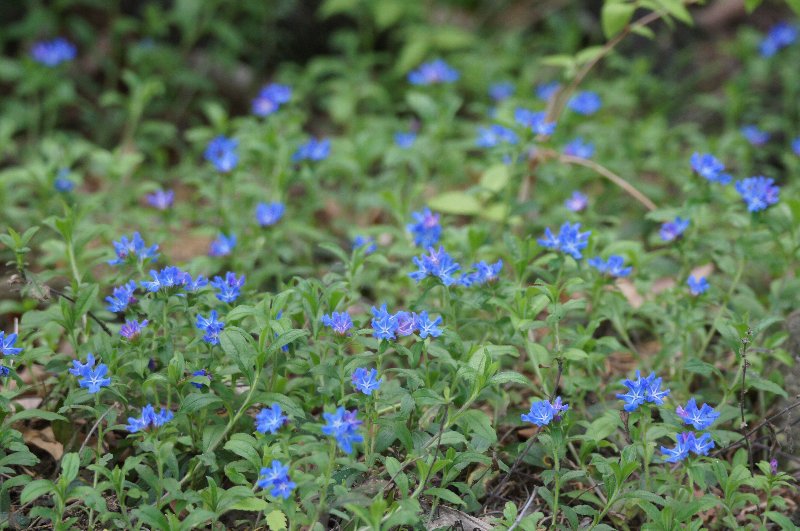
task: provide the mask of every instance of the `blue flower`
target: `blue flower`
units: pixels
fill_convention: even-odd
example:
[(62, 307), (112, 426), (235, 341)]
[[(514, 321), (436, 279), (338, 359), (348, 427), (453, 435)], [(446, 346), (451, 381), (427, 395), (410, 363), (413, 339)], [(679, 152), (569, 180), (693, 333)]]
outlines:
[(732, 178), (729, 174), (724, 174), (725, 167), (723, 163), (710, 154), (702, 154), (695, 152), (690, 159), (691, 166), (694, 172), (712, 182), (717, 182), (724, 185), (728, 184)]
[(224, 233), (220, 233), (216, 240), (212, 241), (210, 245), (209, 256), (218, 257), (231, 255), (232, 250), (236, 247), (237, 239), (234, 233), (227, 237)]
[(136, 302), (136, 298), (134, 297), (134, 293), (137, 287), (135, 281), (129, 281), (129, 282), (113, 289), (112, 295), (105, 298), (106, 302), (109, 302), (107, 308), (110, 312), (117, 313), (125, 311), (129, 305)]
[(152, 281), (140, 281), (140, 286), (144, 289), (150, 292), (157, 292), (162, 289), (167, 290), (177, 287), (183, 287), (187, 285), (191, 282), (191, 276), (187, 273), (174, 266), (169, 266), (164, 268), (159, 272), (150, 269), (150, 274), (153, 279)]
[(16, 333), (12, 333), (6, 336), (4, 331), (0, 331), (0, 351), (3, 355), (7, 356), (18, 355), (23, 349), (19, 347), (13, 347), (18, 337)]
[(594, 155), (595, 148), (593, 143), (584, 141), (582, 137), (577, 137), (566, 145), (564, 149), (564, 154), (571, 156), (585, 159), (589, 159)]
[(157, 251), (159, 247), (157, 244), (147, 247), (139, 232), (134, 232), (130, 240), (126, 236), (122, 236), (118, 242), (114, 240), (113, 245), (117, 258), (108, 261), (108, 265), (116, 265), (132, 261), (141, 264), (148, 260), (152, 262), (156, 260), (159, 255)]
[(438, 243), (441, 236), (441, 227), (439, 223), (439, 214), (432, 213), (429, 208), (425, 207), (421, 212), (412, 212), (412, 216), (414, 223), (407, 224), (407, 229), (413, 236), (415, 245), (426, 249)]
[(350, 316), (347, 312), (331, 312), (333, 313), (324, 315), (321, 319), (322, 324), (332, 329), (337, 334), (342, 335), (346, 335), (353, 326), (353, 322)]
[(687, 284), (689, 287), (691, 295), (697, 296), (707, 291), (709, 287), (706, 277), (697, 277), (693, 275), (690, 275), (687, 280)]
[(76, 56), (77, 52), (76, 47), (64, 38), (59, 37), (49, 41), (40, 41), (34, 44), (31, 50), (31, 55), (34, 60), (39, 63), (49, 67), (54, 67), (62, 63), (73, 60)]
[(374, 337), (378, 339), (395, 339), (398, 328), (398, 321), (395, 315), (388, 314), (385, 303), (378, 309), (373, 306), (371, 310), (373, 315), (371, 322)]
[(128, 418), (128, 424), (127, 428), (129, 432), (134, 433), (148, 429), (150, 426), (157, 428), (162, 426), (174, 418), (174, 413), (162, 407), (158, 415), (151, 404), (147, 404), (142, 410), (141, 416), (137, 418), (131, 417)]
[(237, 166), (239, 158), (237, 151), (238, 147), (238, 140), (219, 135), (210, 141), (205, 151), (204, 156), (206, 160), (212, 163), (219, 172), (226, 173), (230, 172)]
[(679, 462), (686, 458), (694, 447), (695, 443), (695, 438), (694, 434), (690, 432), (678, 434), (675, 448), (668, 448), (661, 446), (660, 450), (665, 457), (665, 461), (673, 463)]
[(624, 261), (623, 257), (616, 255), (611, 255), (606, 262), (599, 257), (591, 258), (587, 263), (598, 270), (601, 274), (606, 274), (612, 277), (627, 277), (631, 272), (633, 267), (624, 267)]
[(579, 212), (586, 208), (588, 204), (588, 197), (580, 192), (578, 191), (574, 191), (571, 197), (565, 201), (566, 208), (574, 212)]
[(414, 85), (427, 85), (447, 83), (452, 83), (456, 81), (460, 78), (459, 72), (450, 66), (442, 59), (436, 59), (436, 60), (422, 64), (415, 70), (411, 71), (408, 75), (408, 81)]
[(535, 112), (524, 108), (518, 107), (513, 114), (516, 122), (525, 127), (530, 128), (533, 133), (539, 135), (550, 135), (555, 131), (556, 123), (552, 122), (546, 122), (547, 116), (545, 112)]
[(759, 46), (760, 52), (763, 57), (770, 57), (774, 55), (781, 49), (790, 45), (796, 41), (798, 34), (797, 28), (785, 22), (781, 22), (771, 27), (767, 35), (762, 41)]
[(95, 358), (92, 353), (87, 353), (87, 360), (85, 364), (82, 363), (78, 360), (72, 360), (73, 368), (69, 369), (69, 373), (75, 376), (81, 376), (90, 373), (95, 364)]
[(498, 146), (502, 143), (517, 144), (518, 138), (515, 132), (507, 128), (497, 124), (494, 124), (488, 127), (482, 127), (478, 128), (478, 136), (476, 140), (476, 146), (482, 148), (490, 148)]
[[(203, 377), (207, 378), (209, 383), (211, 382), (212, 376), (210, 372), (205, 369), (200, 369), (192, 373), (192, 377)], [(189, 382), (196, 388), (201, 389), (207, 384), (197, 382)]]
[(433, 320), (429, 318), (427, 311), (422, 311), (417, 315), (416, 324), (420, 336), (423, 340), (429, 336), (436, 337), (440, 336), (442, 332), (437, 326), (442, 323), (442, 317), (440, 316)]
[(500, 82), (490, 85), (488, 92), (491, 99), (497, 102), (504, 100), (512, 96), (515, 91), (515, 87), (513, 83), (507, 81), (505, 82)]
[(521, 420), (532, 423), (541, 427), (548, 425), (553, 420), (560, 420), (561, 414), (569, 409), (569, 404), (562, 404), (562, 397), (557, 397), (552, 404), (547, 400), (543, 400), (532, 403), (529, 413), (521, 415)]
[(58, 172), (55, 179), (54, 184), (55, 189), (59, 192), (63, 193), (67, 193), (73, 190), (75, 185), (73, 181), (68, 178), (70, 172), (68, 168), (61, 168)]
[(111, 379), (106, 377), (108, 370), (107, 365), (101, 363), (94, 368), (95, 359), (90, 352), (87, 356), (87, 364), (81, 364), (76, 360), (73, 361), (73, 369), (70, 369), (70, 373), (81, 378), (78, 382), (81, 387), (87, 389), (90, 394), (95, 394), (103, 387), (111, 385)]
[(279, 460), (273, 460), (271, 467), (263, 467), (260, 471), (260, 476), (256, 483), (261, 489), (271, 488), (270, 494), (277, 498), (288, 499), (291, 495), (292, 491), (296, 488), (296, 483), (291, 480), (288, 474), (290, 467), (283, 465)]
[(749, 142), (754, 146), (759, 147), (764, 145), (770, 140), (770, 133), (760, 130), (756, 125), (745, 125), (740, 130), (742, 134), (746, 139)]
[(792, 141), (792, 148), (795, 154), (799, 156), (800, 156), (800, 137), (797, 138)]
[(210, 284), (220, 292), (216, 294), (217, 299), (223, 302), (230, 303), (234, 302), (239, 297), (241, 288), (245, 281), (245, 275), (241, 275), (241, 277), (237, 278), (235, 273), (231, 272), (227, 272), (224, 278), (216, 275)]
[(665, 222), (661, 227), (659, 233), (662, 240), (666, 242), (674, 241), (684, 233), (688, 227), (690, 222), (689, 219), (683, 219), (677, 216), (674, 221)]
[(292, 159), (293, 162), (299, 162), (304, 160), (315, 161), (320, 161), (325, 159), (328, 157), (330, 150), (330, 139), (321, 139), (311, 138), (305, 143), (298, 147), (297, 151), (293, 154)]
[(6, 377), (10, 375), (11, 371), (8, 367), (0, 365), (0, 377)]
[(774, 185), (774, 179), (761, 176), (757, 176), (735, 182), (735, 188), (747, 205), (748, 211), (753, 212), (761, 211), (778, 202), (779, 198), (779, 187)]
[(397, 321), (397, 335), (404, 337), (411, 335), (417, 330), (418, 317), (416, 313), (403, 311), (399, 311), (394, 316)]
[(394, 135), (395, 144), (399, 147), (403, 149), (407, 149), (411, 147), (414, 143), (417, 137), (417, 134), (413, 132), (396, 132)]
[(569, 404), (562, 403), (562, 399), (560, 396), (555, 398), (551, 405), (553, 409), (554, 416), (554, 420), (561, 421), (562, 413), (567, 411), (569, 408)]
[(597, 112), (602, 106), (602, 101), (600, 97), (597, 93), (590, 91), (581, 91), (569, 100), (568, 107), (575, 112), (582, 115), (591, 115)]
[(458, 284), (462, 286), (467, 287), (474, 285), (480, 285), (497, 280), (500, 272), (503, 266), (502, 260), (499, 260), (493, 264), (487, 264), (484, 260), (472, 265), (473, 270), (467, 273), (463, 273), (458, 280)]
[(192, 279), (190, 275), (186, 275), (187, 280), (183, 288), (188, 292), (195, 292), (208, 285), (208, 280), (202, 275), (198, 275), (196, 279)]
[(146, 327), (148, 323), (147, 318), (140, 323), (138, 320), (126, 320), (126, 324), (121, 327), (120, 331), (120, 335), (125, 338), (131, 341), (137, 338), (141, 334), (142, 329)]
[(272, 83), (262, 88), (256, 97), (252, 102), (252, 111), (254, 115), (262, 117), (269, 115), (277, 111), (282, 104), (288, 103), (291, 99), (292, 91), (289, 86), (276, 83)]
[(617, 397), (625, 402), (624, 409), (630, 413), (646, 402), (650, 402), (659, 405), (663, 404), (664, 398), (669, 395), (670, 391), (669, 389), (660, 390), (662, 378), (656, 378), (655, 373), (651, 373), (648, 377), (642, 378), (640, 373), (637, 369), (636, 376), (637, 380), (626, 379), (621, 383), (629, 389), (625, 394), (616, 394)]
[(551, 99), (556, 93), (560, 89), (561, 85), (557, 82), (548, 82), (550, 83), (541, 84), (536, 87), (535, 92), (537, 97), (542, 100), (547, 101)]
[(708, 455), (708, 451), (714, 448), (715, 444), (709, 433), (703, 433), (699, 438), (695, 438), (694, 445), (692, 450), (699, 455)]
[(351, 374), (351, 380), (354, 387), (359, 391), (366, 395), (371, 396), (373, 392), (378, 391), (384, 379), (377, 379), (378, 373), (375, 368), (371, 369), (368, 371), (363, 368), (358, 368)]
[(687, 403), (685, 408), (679, 405), (676, 409), (676, 413), (686, 424), (691, 425), (697, 430), (703, 430), (711, 426), (721, 414), (705, 403), (698, 409), (694, 396)]
[(146, 202), (152, 207), (162, 211), (169, 209), (174, 203), (174, 190), (163, 190), (159, 189), (152, 193), (145, 196)]
[(219, 344), (219, 333), (221, 333), (224, 328), (224, 322), (218, 320), (218, 315), (216, 310), (212, 310), (209, 315), (209, 317), (205, 317), (200, 314), (196, 315), (196, 327), (205, 332), (203, 340), (213, 345)]
[(548, 226), (545, 231), (545, 238), (537, 240), (540, 245), (546, 248), (560, 251), (571, 256), (577, 260), (582, 258), (581, 250), (585, 248), (588, 244), (588, 238), (592, 231), (579, 232), (581, 224), (579, 223), (572, 224), (565, 222), (560, 228), (558, 236), (554, 235)]
[(334, 437), (340, 449), (344, 452), (348, 454), (352, 453), (352, 445), (355, 443), (363, 442), (363, 436), (357, 431), (362, 423), (357, 417), (357, 410), (347, 411), (341, 405), (334, 413), (322, 413), (326, 423), (322, 428), (322, 432), (327, 435)]
[(273, 403), (270, 408), (263, 408), (257, 415), (255, 419), (256, 423), (256, 430), (261, 433), (268, 433), (275, 434), (288, 419), (285, 415), (282, 414), (282, 410), (279, 404)]
[(255, 214), (257, 223), (262, 227), (275, 225), (283, 216), (285, 209), (284, 203), (278, 202), (272, 202), (270, 203), (260, 203), (257, 205)]
[(437, 277), (445, 286), (449, 286), (457, 281), (452, 275), (459, 270), (459, 264), (453, 261), (452, 257), (440, 246), (438, 251), (434, 251), (432, 247), (428, 249), (428, 254), (423, 254), (412, 259), (418, 270), (409, 274), (410, 277), (419, 282), (428, 276)]
[(353, 249), (357, 249), (363, 247), (365, 248), (364, 253), (366, 255), (373, 253), (377, 248), (377, 247), (374, 241), (371, 237), (366, 237), (361, 235), (357, 235), (353, 240), (353, 244), (352, 245)]

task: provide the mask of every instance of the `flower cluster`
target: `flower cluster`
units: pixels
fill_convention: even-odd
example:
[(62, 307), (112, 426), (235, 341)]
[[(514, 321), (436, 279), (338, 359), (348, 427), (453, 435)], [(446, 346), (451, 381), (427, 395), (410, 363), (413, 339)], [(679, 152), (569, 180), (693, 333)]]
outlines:
[(272, 202), (270, 203), (259, 203), (256, 208), (256, 220), (259, 226), (263, 227), (275, 225), (282, 217), (285, 211), (285, 204), (278, 202)]
[(157, 428), (165, 424), (174, 418), (174, 413), (162, 407), (159, 413), (156, 413), (152, 405), (148, 404), (142, 408), (142, 413), (138, 418), (128, 417), (128, 423), (127, 430), (132, 433), (135, 433), (146, 430), (150, 427)]
[(697, 430), (704, 430), (711, 426), (721, 414), (715, 411), (712, 407), (705, 403), (699, 408), (697, 407), (696, 400), (693, 396), (687, 403), (685, 407), (679, 405), (676, 409), (676, 413), (687, 425), (691, 425)]
[(40, 41), (34, 44), (31, 50), (31, 56), (36, 62), (49, 67), (54, 67), (62, 63), (70, 61), (76, 57), (77, 51), (74, 45), (62, 37), (58, 37), (49, 41)]
[(628, 412), (635, 411), (638, 407), (646, 402), (655, 403), (657, 406), (663, 404), (664, 398), (670, 394), (670, 389), (661, 390), (662, 378), (656, 378), (655, 373), (651, 373), (648, 377), (643, 378), (637, 369), (636, 376), (636, 380), (626, 379), (621, 383), (629, 389), (625, 394), (616, 394), (617, 397), (625, 402), (624, 410)]
[(555, 131), (556, 123), (547, 121), (547, 116), (545, 112), (535, 112), (525, 108), (520, 107), (515, 110), (514, 115), (515, 121), (522, 126), (530, 129), (534, 134), (550, 136)]
[[(665, 457), (665, 461), (674, 463), (684, 460), (691, 452), (699, 455), (707, 455), (709, 450), (716, 446), (709, 433), (698, 434), (694, 432), (684, 432), (677, 435), (676, 446), (672, 448), (661, 447), (661, 452)], [(705, 403), (698, 409), (695, 398), (691, 398), (684, 407), (679, 405), (676, 409), (676, 413), (686, 425), (690, 425), (697, 430), (703, 430), (709, 428), (721, 414)]]
[(207, 285), (208, 281), (200, 274), (194, 281), (189, 273), (181, 270), (175, 266), (169, 266), (164, 268), (160, 271), (150, 270), (152, 280), (146, 281), (140, 281), (140, 286), (147, 291), (154, 293), (163, 290), (169, 290), (173, 288), (183, 288), (187, 291), (195, 291)]
[(283, 104), (287, 103), (291, 100), (292, 92), (291, 87), (276, 83), (272, 83), (262, 88), (256, 97), (252, 102), (252, 111), (254, 115), (262, 117), (269, 115), (277, 111)]
[(54, 182), (54, 186), (56, 190), (62, 193), (67, 193), (72, 191), (75, 187), (75, 183), (69, 178), (70, 170), (67, 168), (61, 168), (57, 173)]
[(598, 270), (600, 273), (608, 275), (612, 277), (627, 277), (631, 272), (633, 267), (624, 267), (624, 261), (623, 257), (616, 255), (612, 255), (604, 262), (602, 258), (598, 257), (593, 258), (587, 261), (588, 264)]
[(422, 64), (415, 70), (411, 71), (408, 75), (408, 81), (414, 85), (426, 85), (450, 83), (456, 82), (460, 77), (459, 72), (441, 59), (436, 60)]
[(412, 217), (415, 221), (407, 225), (407, 229), (412, 235), (414, 239), (414, 244), (427, 249), (438, 243), (441, 236), (442, 229), (439, 223), (439, 214), (432, 213), (429, 208), (425, 207), (421, 212), (412, 212)]
[(223, 173), (227, 173), (231, 171), (237, 166), (239, 158), (237, 151), (238, 147), (238, 140), (230, 138), (220, 135), (211, 140), (207, 146), (204, 155), (205, 159), (213, 164), (218, 171)]
[(174, 191), (170, 190), (163, 190), (159, 189), (152, 193), (145, 196), (145, 199), (148, 205), (158, 210), (164, 211), (170, 208), (174, 202)]
[(274, 434), (287, 422), (288, 418), (282, 414), (282, 410), (279, 404), (273, 403), (270, 408), (263, 408), (257, 415), (255, 419), (256, 423), (256, 430), (261, 433), (269, 433)]
[(276, 498), (280, 497), (286, 499), (290, 497), (292, 492), (296, 487), (296, 483), (291, 480), (288, 474), (290, 467), (283, 465), (279, 460), (273, 460), (271, 467), (263, 467), (260, 471), (260, 476), (257, 482), (257, 486), (263, 489), (270, 488), (270, 494)]
[(532, 423), (541, 427), (548, 425), (552, 420), (560, 421), (563, 413), (569, 409), (569, 404), (562, 404), (562, 397), (557, 397), (552, 403), (548, 400), (543, 400), (532, 403), (529, 413), (521, 415), (521, 420)]
[(378, 373), (374, 367), (368, 371), (363, 368), (358, 368), (352, 373), (351, 377), (352, 385), (359, 391), (366, 395), (371, 396), (373, 392), (378, 391), (384, 379), (377, 379)]
[(224, 322), (219, 320), (216, 310), (211, 310), (209, 316), (205, 317), (199, 313), (196, 317), (196, 327), (205, 332), (203, 339), (205, 341), (212, 345), (215, 345), (219, 343), (219, 335), (223, 330), (225, 325)]
[(125, 311), (129, 305), (135, 303), (137, 299), (134, 297), (134, 293), (137, 287), (135, 282), (131, 280), (127, 283), (114, 288), (111, 296), (106, 297), (105, 299), (108, 304), (107, 309), (111, 312), (117, 313)]
[(586, 159), (590, 159), (594, 155), (595, 147), (591, 142), (584, 141), (582, 137), (577, 137), (566, 145), (563, 151), (565, 155)]
[(503, 143), (512, 144), (512, 145), (517, 144), (518, 138), (515, 132), (507, 128), (497, 124), (494, 124), (488, 127), (482, 127), (478, 129), (478, 136), (476, 140), (476, 146), (482, 148), (490, 148), (495, 147)]
[(571, 197), (565, 201), (565, 207), (570, 210), (574, 212), (579, 212), (585, 209), (588, 205), (588, 197), (584, 194), (578, 191), (574, 191)]
[(568, 106), (571, 110), (579, 114), (587, 116), (596, 113), (602, 106), (602, 101), (600, 97), (597, 93), (590, 91), (581, 91), (569, 100)]
[(690, 275), (687, 279), (687, 284), (689, 288), (690, 292), (693, 296), (697, 296), (707, 291), (709, 287), (709, 284), (706, 278), (702, 276), (698, 277), (694, 275)]
[(156, 243), (148, 248), (138, 231), (134, 232), (130, 240), (126, 236), (122, 236), (118, 242), (114, 240), (113, 244), (116, 255), (116, 258), (108, 261), (108, 265), (118, 265), (132, 261), (141, 264), (148, 260), (152, 262), (156, 261), (159, 255), (157, 251), (159, 247)]
[(761, 176), (757, 176), (735, 182), (735, 189), (739, 193), (746, 204), (748, 211), (753, 212), (761, 211), (778, 202), (779, 198), (779, 187), (774, 185), (774, 179)]
[(333, 312), (330, 314), (323, 315), (321, 319), (322, 324), (330, 328), (337, 334), (342, 335), (346, 335), (350, 329), (354, 326), (350, 315), (346, 312)]
[(340, 449), (349, 455), (353, 450), (353, 444), (363, 442), (363, 436), (357, 431), (363, 422), (357, 419), (357, 410), (347, 411), (344, 407), (340, 406), (335, 413), (323, 413), (323, 417), (327, 422), (322, 428), (322, 432), (326, 435), (334, 437)]
[(711, 154), (702, 154), (695, 152), (690, 159), (691, 166), (694, 172), (711, 182), (716, 182), (723, 185), (728, 184), (732, 178), (729, 174), (724, 173), (725, 168), (724, 164)]
[(766, 36), (759, 45), (760, 52), (763, 57), (770, 57), (774, 55), (783, 48), (792, 44), (797, 40), (798, 32), (797, 28), (785, 22), (782, 22), (775, 25), (771, 28)]
[(18, 355), (23, 349), (19, 347), (13, 347), (18, 337), (16, 333), (12, 333), (7, 335), (6, 336), (4, 331), (0, 331), (0, 352), (5, 356), (9, 356)]
[(209, 256), (218, 257), (227, 256), (231, 254), (237, 243), (237, 237), (233, 234), (228, 236), (221, 232), (215, 240), (210, 243)]
[(222, 302), (231, 303), (235, 301), (239, 297), (241, 288), (245, 281), (245, 275), (241, 275), (238, 279), (235, 273), (231, 272), (227, 272), (224, 278), (216, 275), (210, 284), (213, 288), (217, 289), (216, 298)]
[(321, 139), (311, 138), (305, 143), (300, 145), (292, 157), (292, 162), (300, 162), (304, 160), (315, 161), (320, 161), (325, 159), (328, 157), (330, 150), (330, 139)]
[(461, 274), (457, 282), (458, 285), (466, 287), (477, 285), (482, 285), (486, 283), (495, 281), (499, 276), (500, 271), (502, 270), (503, 264), (502, 260), (499, 260), (493, 264), (488, 264), (483, 260), (472, 265), (472, 271)]
[(126, 323), (121, 327), (120, 331), (120, 335), (126, 339), (132, 341), (136, 339), (140, 335), (142, 331), (148, 324), (148, 320), (146, 319), (141, 322), (137, 320), (126, 320)]
[(413, 262), (419, 270), (408, 274), (411, 278), (418, 282), (429, 276), (436, 277), (446, 286), (450, 286), (458, 281), (453, 275), (459, 270), (460, 265), (454, 261), (452, 257), (440, 246), (437, 252), (431, 246), (427, 253), (413, 258)]
[(84, 365), (77, 360), (73, 360), (73, 368), (69, 369), (69, 373), (73, 375), (81, 378), (78, 382), (81, 387), (87, 389), (90, 394), (95, 394), (103, 387), (111, 385), (111, 379), (106, 376), (108, 372), (108, 365), (101, 363), (95, 367), (95, 358), (92, 353), (88, 353), (86, 362)]
[(670, 242), (675, 240), (681, 236), (685, 232), (688, 227), (690, 222), (689, 219), (683, 219), (680, 217), (676, 217), (674, 221), (665, 222), (661, 227), (659, 233), (662, 240), (666, 242)]
[(572, 224), (566, 221), (561, 227), (556, 237), (548, 226), (545, 230), (545, 237), (537, 240), (540, 245), (544, 247), (562, 252), (571, 256), (577, 260), (582, 258), (581, 250), (588, 246), (588, 241), (591, 231), (579, 232), (581, 223)]
[(441, 316), (434, 319), (429, 318), (427, 311), (423, 311), (419, 313), (401, 311), (394, 314), (389, 314), (384, 303), (379, 309), (373, 306), (371, 310), (373, 315), (371, 322), (374, 337), (378, 339), (394, 339), (398, 336), (408, 336), (417, 331), (421, 339), (440, 336), (442, 332), (438, 327), (442, 321)]

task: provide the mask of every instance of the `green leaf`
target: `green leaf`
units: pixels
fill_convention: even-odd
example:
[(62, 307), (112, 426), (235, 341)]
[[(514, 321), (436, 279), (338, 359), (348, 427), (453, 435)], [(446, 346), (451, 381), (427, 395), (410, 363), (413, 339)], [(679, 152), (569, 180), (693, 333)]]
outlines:
[(81, 291), (75, 301), (75, 314), (76, 318), (81, 316), (87, 312), (91, 307), (97, 296), (99, 288), (98, 284), (93, 284)]
[(251, 384), (255, 374), (255, 362), (257, 350), (252, 338), (249, 334), (240, 328), (236, 327), (228, 327), (219, 335), (220, 345), (223, 350), (236, 364)]
[(473, 196), (461, 191), (445, 192), (432, 198), (429, 202), (429, 207), (433, 210), (448, 214), (469, 215), (474, 215), (479, 213), (483, 208), (478, 199)]
[(788, 398), (787, 392), (779, 385), (771, 381), (765, 379), (757, 375), (748, 373), (746, 383), (755, 388), (764, 391), (781, 396), (784, 398)]
[(462, 426), (468, 431), (493, 443), (498, 439), (495, 431), (491, 424), (491, 421), (488, 415), (482, 411), (474, 409), (465, 412), (458, 417), (458, 424)]
[(11, 416), (7, 421), (9, 425), (21, 420), (34, 418), (49, 421), (54, 421), (58, 420), (63, 421), (67, 421), (67, 418), (57, 413), (36, 409), (25, 409)]
[[(745, 7), (748, 13), (750, 13), (754, 11), (763, 1), (764, 0), (745, 0)], [(789, 0), (786, 1), (789, 2)]]
[(800, 0), (786, 0), (787, 5), (797, 14), (800, 15)]
[(504, 164), (496, 164), (485, 171), (481, 177), (480, 182), (481, 187), (496, 193), (505, 188), (510, 178), (508, 166)]
[(242, 499), (230, 506), (230, 510), (248, 511), (255, 512), (263, 511), (269, 508), (269, 504), (264, 500), (253, 496), (248, 498)]
[(797, 526), (794, 524), (790, 518), (782, 514), (778, 513), (774, 511), (769, 511), (766, 513), (766, 517), (780, 526), (782, 531), (796, 530)]
[(281, 531), (287, 529), (287, 520), (286, 516), (282, 511), (278, 510), (274, 510), (266, 516), (266, 521), (268, 526), (271, 531)]
[(530, 380), (521, 374), (514, 371), (503, 371), (493, 376), (490, 380), (489, 379), (490, 384), (496, 384), (498, 385), (507, 383), (512, 382), (520, 384), (526, 386), (530, 385)]
[(55, 485), (52, 481), (43, 479), (35, 480), (26, 485), (20, 496), (20, 503), (24, 505), (29, 503), (36, 499), (49, 493), (55, 493)]
[(77, 477), (80, 465), (80, 460), (77, 453), (68, 453), (63, 456), (61, 463), (61, 472), (60, 481), (63, 480), (67, 485)]
[(428, 488), (424, 493), (431, 496), (437, 497), (446, 501), (454, 505), (461, 505), (466, 506), (466, 502), (460, 498), (457, 494), (449, 490), (442, 488), (435, 487), (433, 488)]
[(193, 393), (184, 398), (181, 404), (179, 411), (188, 415), (197, 411), (208, 408), (213, 404), (223, 403), (222, 401), (218, 396), (206, 393)]
[(629, 23), (635, 11), (635, 5), (616, 2), (611, 1), (607, 1), (602, 8), (601, 18), (603, 31), (607, 39), (611, 39), (624, 29)]

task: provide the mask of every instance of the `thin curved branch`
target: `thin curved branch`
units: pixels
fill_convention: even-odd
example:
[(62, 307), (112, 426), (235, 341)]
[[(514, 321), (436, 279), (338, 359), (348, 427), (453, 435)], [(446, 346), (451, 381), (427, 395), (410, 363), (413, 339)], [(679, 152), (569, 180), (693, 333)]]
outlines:
[(562, 154), (558, 156), (558, 160), (564, 163), (583, 166), (588, 168), (605, 177), (625, 191), (646, 207), (649, 211), (653, 211), (657, 209), (656, 204), (622, 177), (614, 173), (598, 163), (591, 160), (569, 155)]

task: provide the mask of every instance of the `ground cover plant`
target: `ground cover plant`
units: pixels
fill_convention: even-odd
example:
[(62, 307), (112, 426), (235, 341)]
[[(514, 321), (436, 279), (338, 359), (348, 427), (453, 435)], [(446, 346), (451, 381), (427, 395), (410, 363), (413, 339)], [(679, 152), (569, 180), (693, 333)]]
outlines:
[(0, 320), (0, 529), (45, 529), (796, 529), (800, 522), (797, 493), (800, 329), (800, 84), (797, 3), (655, 0), (504, 2), (375, 0), (114, 3), (67, 0), (49, 3), (3, 3), (0, 68), (0, 257), (4, 263)]

